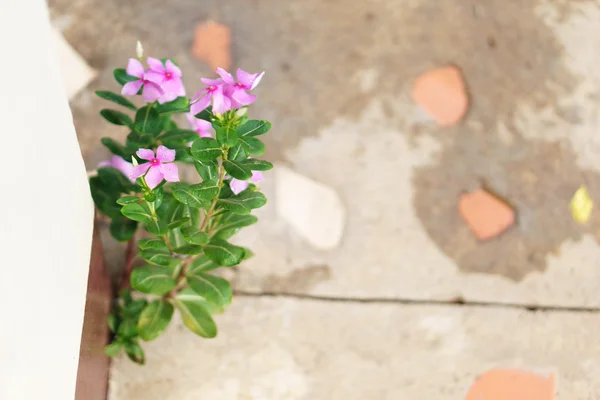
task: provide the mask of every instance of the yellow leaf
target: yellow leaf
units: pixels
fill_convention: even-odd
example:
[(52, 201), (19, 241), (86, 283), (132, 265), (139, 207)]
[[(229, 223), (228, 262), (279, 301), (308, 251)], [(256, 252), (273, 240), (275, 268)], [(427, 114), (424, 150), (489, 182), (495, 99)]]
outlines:
[(591, 214), (593, 207), (593, 202), (586, 188), (583, 184), (574, 194), (570, 202), (570, 206), (572, 217), (576, 222), (581, 223), (585, 223), (589, 218)]

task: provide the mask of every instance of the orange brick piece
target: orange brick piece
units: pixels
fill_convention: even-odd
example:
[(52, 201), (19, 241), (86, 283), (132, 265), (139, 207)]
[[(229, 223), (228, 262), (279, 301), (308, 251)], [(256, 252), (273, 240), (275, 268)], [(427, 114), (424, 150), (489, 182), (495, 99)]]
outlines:
[(468, 393), (465, 400), (555, 400), (555, 387), (553, 375), (545, 376), (523, 371), (506, 369), (494, 369), (486, 372), (475, 381)]
[(191, 52), (194, 57), (204, 60), (214, 70), (219, 67), (229, 69), (231, 65), (231, 29), (226, 25), (211, 21), (207, 21), (197, 25), (194, 34), (194, 40)]
[(502, 233), (514, 223), (515, 217), (514, 210), (505, 203), (491, 194), (484, 190), (480, 189), (470, 193), (464, 194), (460, 197), (459, 204), (459, 212), (472, 231), (479, 240), (485, 240), (493, 238)]
[(459, 122), (467, 112), (469, 102), (463, 77), (459, 69), (453, 66), (446, 66), (427, 71), (415, 79), (412, 90), (412, 95), (413, 101), (427, 111), (440, 125), (445, 126), (453, 125)]

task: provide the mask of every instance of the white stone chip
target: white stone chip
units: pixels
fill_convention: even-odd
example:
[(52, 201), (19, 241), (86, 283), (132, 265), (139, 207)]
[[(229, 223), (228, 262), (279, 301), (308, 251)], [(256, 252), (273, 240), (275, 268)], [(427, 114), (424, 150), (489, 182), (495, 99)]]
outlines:
[(339, 196), (333, 189), (298, 173), (286, 167), (280, 165), (275, 167), (275, 183), (276, 191), (275, 198), (277, 212), (279, 216), (293, 227), (297, 233), (303, 237), (310, 245), (318, 249), (329, 250), (338, 246), (342, 238), (346, 216), (345, 209)]

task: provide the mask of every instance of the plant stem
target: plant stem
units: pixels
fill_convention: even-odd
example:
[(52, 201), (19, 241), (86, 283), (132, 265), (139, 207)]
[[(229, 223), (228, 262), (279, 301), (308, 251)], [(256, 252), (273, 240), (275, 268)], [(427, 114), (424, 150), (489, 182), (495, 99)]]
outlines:
[[(206, 213), (205, 217), (200, 228), (200, 231), (204, 232), (206, 229), (215, 207), (220, 195), (221, 187), (222, 189), (225, 174), (225, 170), (222, 163), (219, 168), (220, 168), (218, 184), (219, 189), (217, 194), (213, 200), (209, 208)], [(223, 152), (222, 159), (224, 161), (227, 159), (226, 152)]]

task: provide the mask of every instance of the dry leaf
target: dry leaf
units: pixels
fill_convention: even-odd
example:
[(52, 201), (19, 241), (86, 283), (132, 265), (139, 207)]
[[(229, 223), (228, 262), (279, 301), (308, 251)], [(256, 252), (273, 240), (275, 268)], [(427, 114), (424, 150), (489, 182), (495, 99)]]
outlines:
[(585, 185), (582, 185), (574, 194), (570, 202), (570, 206), (572, 217), (575, 221), (579, 223), (583, 223), (587, 222), (591, 214), (593, 207), (593, 201), (590, 196)]
[(208, 63), (213, 70), (219, 67), (229, 69), (231, 65), (231, 55), (230, 51), (231, 41), (231, 30), (228, 26), (212, 21), (207, 21), (197, 25), (194, 34), (194, 40), (191, 52), (193, 56)]

